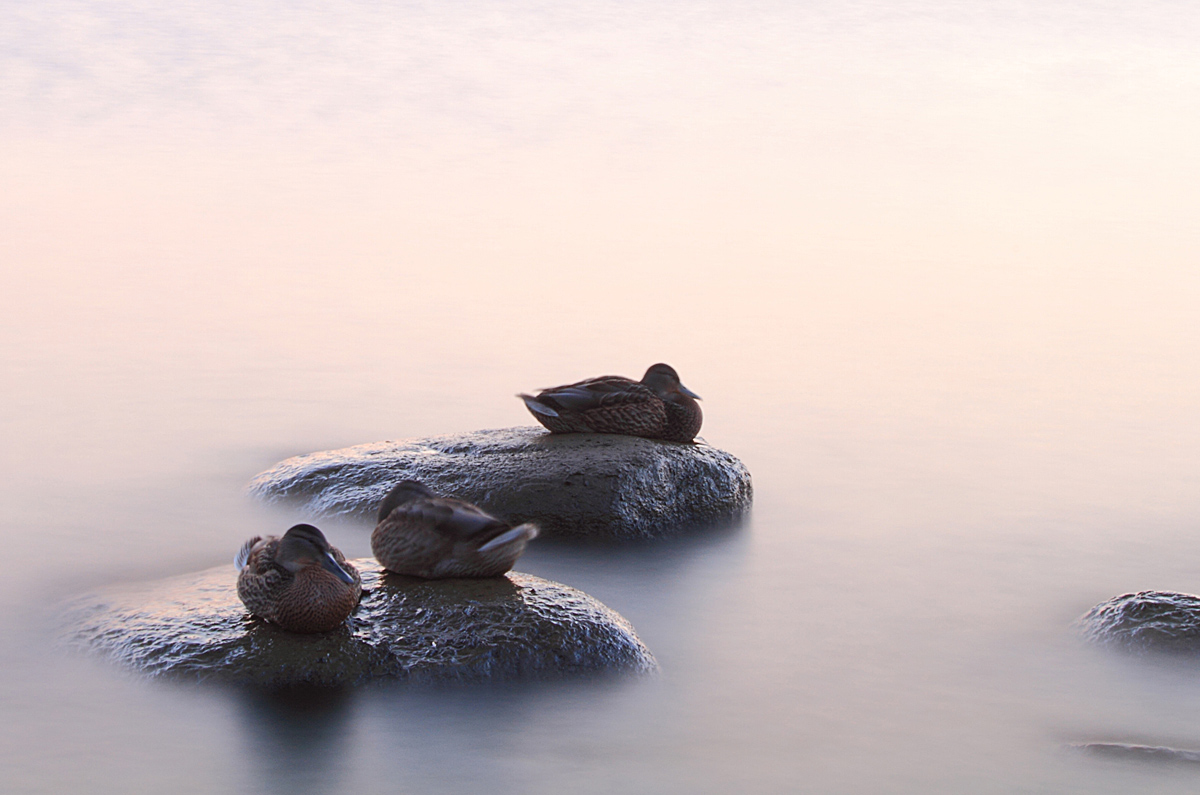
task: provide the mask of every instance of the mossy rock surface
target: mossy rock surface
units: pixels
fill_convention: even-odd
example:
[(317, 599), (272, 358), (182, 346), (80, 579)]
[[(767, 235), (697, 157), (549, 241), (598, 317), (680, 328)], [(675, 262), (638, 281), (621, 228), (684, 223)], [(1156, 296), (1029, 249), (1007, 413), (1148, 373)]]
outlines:
[(517, 572), (496, 578), (428, 581), (385, 573), (371, 558), (350, 561), (361, 571), (365, 591), (359, 606), (343, 626), (331, 632), (309, 635), (289, 633), (247, 614), (235, 592), (236, 573), (232, 565), (144, 584), (108, 589), (78, 597), (67, 605), (63, 636), (70, 645), (98, 652), (122, 665), (149, 675), (270, 686), (306, 684), (328, 686), (351, 685), (381, 678), (433, 682), (537, 680), (600, 672), (643, 674), (657, 670), (657, 662), (624, 618), (587, 594), (564, 585)]
[(1175, 654), (1200, 654), (1200, 596), (1175, 592), (1143, 591), (1114, 597), (1094, 607), (1079, 620), (1081, 629), (1088, 640), (1099, 645), (1114, 647), (1135, 653), (1160, 652)]
[(297, 500), (313, 515), (356, 515), (373, 518), (384, 496), (399, 480), (419, 480), (439, 494), (467, 500), (512, 523), (533, 522), (548, 536), (629, 540), (666, 537), (691, 528), (735, 521), (750, 509), (753, 491), (749, 470), (733, 455), (703, 443), (685, 444), (606, 434), (551, 434), (537, 427), (517, 427), (413, 440), (379, 442), (289, 458), (257, 476), (250, 485), (251, 494), (266, 500)]

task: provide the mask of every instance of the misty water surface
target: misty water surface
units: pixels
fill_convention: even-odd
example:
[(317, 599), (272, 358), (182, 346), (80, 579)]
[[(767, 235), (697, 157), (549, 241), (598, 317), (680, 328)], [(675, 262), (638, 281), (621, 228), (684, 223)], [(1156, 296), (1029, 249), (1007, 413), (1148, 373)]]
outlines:
[[(3, 535), (0, 767), (4, 788), (15, 792), (810, 793), (1192, 793), (1200, 771), (1105, 760), (1070, 751), (1068, 743), (1103, 739), (1200, 748), (1200, 668), (1124, 660), (1080, 646), (1070, 624), (1095, 602), (1145, 587), (1200, 592), (1199, 234), (1200, 12), (1191, 3), (873, 2), (292, 3), (0, 2), (0, 333)], [(608, 372), (637, 376), (654, 361), (669, 361), (705, 400), (704, 438), (744, 459), (755, 477), (755, 512), (740, 528), (628, 549), (536, 543), (517, 568), (583, 589), (629, 618), (664, 668), (657, 679), (428, 691), (382, 686), (301, 699), (145, 681), (53, 646), (55, 604), (88, 588), (226, 565), (247, 536), (283, 530), (301, 516), (248, 501), (246, 481), (285, 456), (349, 444), (531, 423), (515, 393)], [(370, 554), (365, 524), (317, 522), (349, 556)]]

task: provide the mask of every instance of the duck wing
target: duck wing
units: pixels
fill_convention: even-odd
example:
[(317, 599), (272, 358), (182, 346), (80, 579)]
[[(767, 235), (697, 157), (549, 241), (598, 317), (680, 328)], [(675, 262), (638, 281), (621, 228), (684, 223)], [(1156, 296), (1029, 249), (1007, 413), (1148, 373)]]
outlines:
[(545, 390), (538, 395), (537, 399), (550, 407), (579, 412), (655, 400), (659, 397), (649, 388), (638, 382), (620, 376), (604, 376)]
[(473, 505), (452, 499), (434, 498), (435, 499), (417, 500), (393, 509), (389, 519), (420, 523), (435, 531), (458, 540), (465, 540), (481, 536), (485, 537), (508, 528), (508, 524), (490, 515)]

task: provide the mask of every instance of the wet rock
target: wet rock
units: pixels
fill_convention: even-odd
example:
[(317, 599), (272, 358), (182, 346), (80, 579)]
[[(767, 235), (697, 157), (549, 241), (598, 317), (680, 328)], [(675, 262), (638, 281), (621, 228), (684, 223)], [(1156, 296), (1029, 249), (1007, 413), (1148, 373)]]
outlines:
[(235, 591), (236, 572), (232, 566), (81, 596), (67, 606), (63, 636), (68, 645), (99, 652), (122, 665), (150, 675), (271, 686), (306, 684), (327, 686), (356, 684), (378, 678), (441, 682), (549, 679), (592, 672), (647, 673), (657, 669), (657, 663), (626, 620), (590, 596), (566, 586), (523, 573), (488, 579), (427, 581), (384, 573), (372, 559), (352, 560), (363, 576), (364, 597), (344, 627), (314, 636), (289, 633), (247, 614)]
[(249, 491), (262, 499), (298, 499), (311, 514), (354, 514), (372, 517), (389, 488), (403, 479), (419, 480), (439, 494), (465, 499), (512, 523), (532, 521), (549, 536), (630, 539), (664, 537), (685, 528), (731, 521), (748, 511), (753, 497), (750, 473), (738, 458), (704, 443), (684, 444), (605, 434), (550, 434), (537, 427), (517, 427), (414, 440), (381, 442), (293, 457), (254, 478)]
[(1188, 594), (1156, 591), (1144, 591), (1117, 596), (1094, 607), (1080, 619), (1079, 623), (1085, 637), (1091, 642), (1135, 652), (1155, 651), (1188, 654), (1200, 654), (1200, 597)]

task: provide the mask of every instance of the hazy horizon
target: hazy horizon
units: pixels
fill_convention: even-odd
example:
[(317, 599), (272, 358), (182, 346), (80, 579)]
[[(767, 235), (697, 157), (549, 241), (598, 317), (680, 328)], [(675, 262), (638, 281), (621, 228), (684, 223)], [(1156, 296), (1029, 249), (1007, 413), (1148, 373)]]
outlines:
[[(4, 779), (15, 792), (294, 792), (391, 787), (421, 792), (578, 792), (1181, 793), (1195, 790), (1195, 772), (1095, 758), (1063, 750), (1068, 742), (1105, 739), (1200, 748), (1200, 687), (1188, 666), (1148, 666), (1081, 647), (1070, 623), (1099, 600), (1146, 588), (1200, 592), (1200, 467), (1197, 186), (1200, 182), (1200, 11), (1182, 3), (672, 3), (344, 3), (332, 8), (274, 3), (0, 2), (0, 256), (7, 277), (0, 298), (5, 543), (18, 564), (2, 581)], [(669, 361), (704, 399), (704, 439), (741, 457), (755, 477), (755, 511), (737, 531), (630, 550), (533, 544), (517, 568), (585, 590), (628, 618), (664, 667), (655, 680), (422, 693), (370, 687), (306, 710), (232, 691), (149, 683), (53, 647), (55, 603), (96, 585), (145, 580), (227, 564), (242, 541), (302, 517), (251, 503), (243, 491), (251, 476), (290, 455), (366, 442), (532, 423), (515, 393), (607, 373), (637, 376), (652, 362)], [(370, 554), (365, 523), (317, 521), (350, 557)]]

